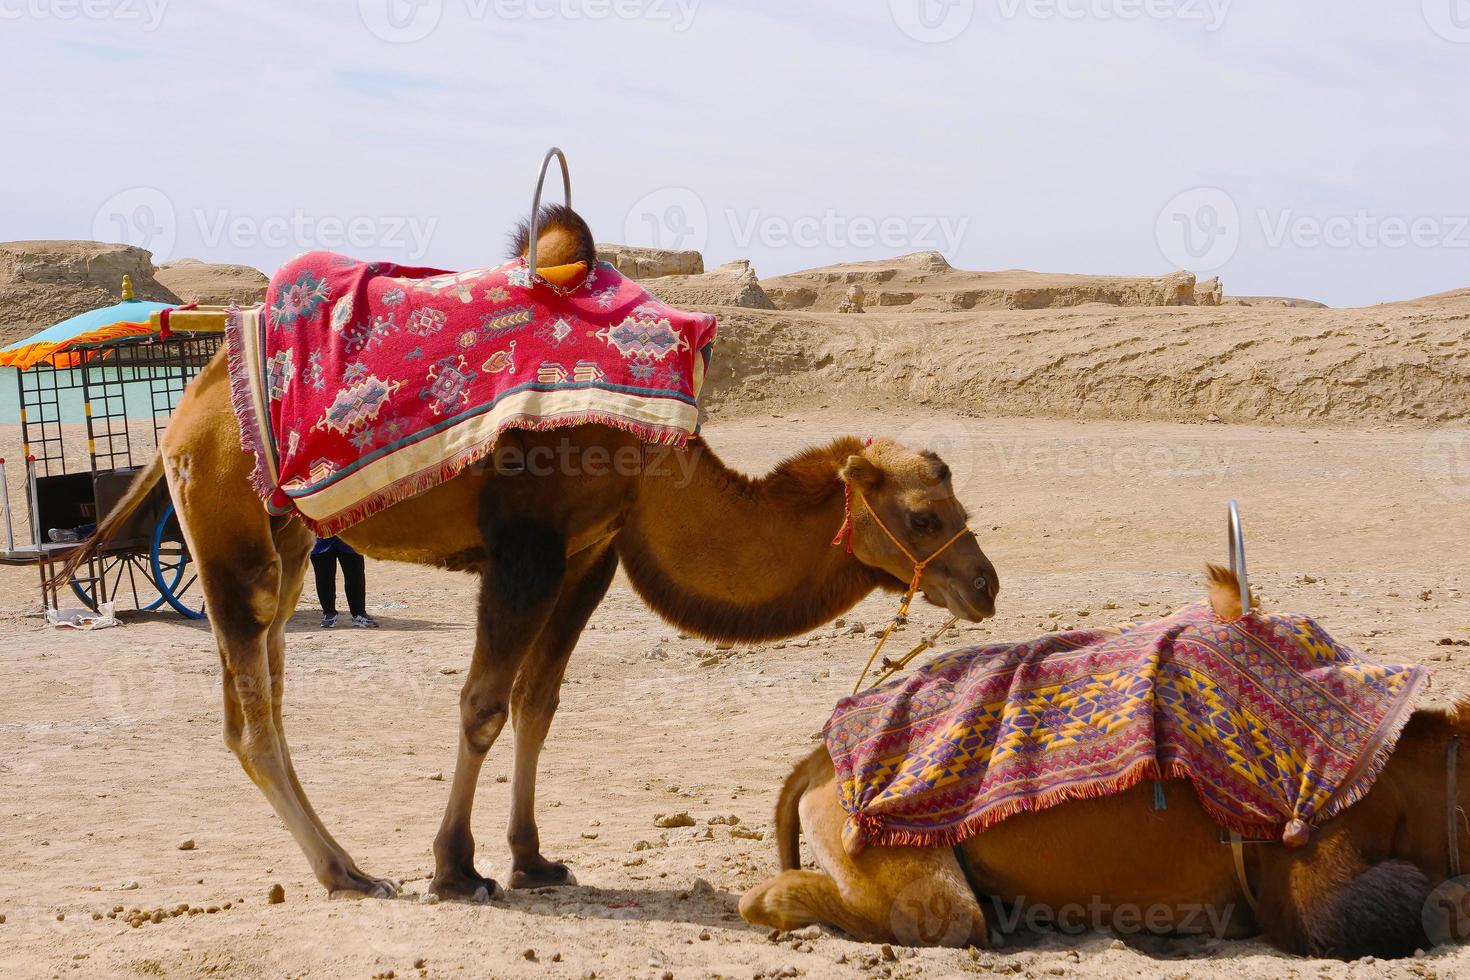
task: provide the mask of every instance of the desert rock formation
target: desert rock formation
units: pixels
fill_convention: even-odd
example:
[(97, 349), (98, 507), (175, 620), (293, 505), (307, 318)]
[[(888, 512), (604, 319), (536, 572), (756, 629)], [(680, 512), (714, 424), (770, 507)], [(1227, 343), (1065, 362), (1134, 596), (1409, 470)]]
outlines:
[(176, 303), (180, 298), (156, 279), (151, 252), (134, 246), (83, 241), (20, 241), (0, 243), (0, 326), (0, 343), (9, 343), (75, 315), (120, 301), (123, 275), (130, 276), (138, 299)]
[(196, 259), (181, 259), (160, 265), (156, 274), (158, 281), (179, 297), (183, 302), (207, 305), (227, 305), (234, 303), (243, 306), (262, 302), (270, 279), (265, 274), (249, 266), (234, 264), (209, 264)]

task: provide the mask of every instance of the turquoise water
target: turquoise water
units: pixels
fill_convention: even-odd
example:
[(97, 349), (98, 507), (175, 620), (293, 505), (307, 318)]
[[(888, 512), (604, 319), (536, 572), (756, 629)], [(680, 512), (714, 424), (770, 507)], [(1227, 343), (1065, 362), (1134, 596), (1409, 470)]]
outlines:
[[(130, 419), (153, 419), (153, 399), (150, 394), (150, 381), (146, 379), (128, 382), (123, 385), (123, 400), (126, 417)], [(18, 374), (15, 368), (0, 368), (0, 424), (16, 425), (20, 422)], [(60, 420), (64, 423), (81, 423), (85, 421), (82, 394), (79, 386), (76, 390), (61, 392), (59, 396)], [(58, 379), (59, 383), (80, 383), (80, 378)], [(176, 405), (178, 397), (176, 392), (170, 401)], [(64, 372), (70, 376), (75, 372)]]

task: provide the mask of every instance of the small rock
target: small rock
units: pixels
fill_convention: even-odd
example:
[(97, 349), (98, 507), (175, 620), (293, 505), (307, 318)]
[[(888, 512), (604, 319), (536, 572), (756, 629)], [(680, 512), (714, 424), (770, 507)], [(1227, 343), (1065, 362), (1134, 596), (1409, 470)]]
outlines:
[(655, 816), (654, 825), (661, 828), (668, 828), (691, 827), (696, 825), (696, 821), (686, 812), (682, 811), (677, 813), (665, 815), (660, 814)]
[(272, 885), (267, 894), (267, 904), (281, 904), (285, 902), (285, 894), (283, 886), (278, 883)]
[(733, 815), (719, 815), (709, 818), (708, 823), (711, 825), (738, 825), (740, 822), (740, 816), (731, 814)]
[(708, 929), (702, 929), (698, 935), (698, 938), (703, 941), (709, 941), (712, 937)]
[(529, 961), (536, 961), (537, 957), (536, 952), (533, 948), (526, 948), (521, 954), (523, 958)]
[(181, 851), (193, 851), (196, 847), (196, 841), (190, 837), (177, 843), (177, 849)]
[(1210, 413), (1206, 418), (1206, 422), (1211, 423), (1217, 423), (1221, 422), (1221, 418), (1215, 413)]
[(756, 830), (742, 825), (731, 827), (730, 836), (734, 838), (753, 840), (764, 840), (765, 836), (763, 831)]
[(444, 775), (442, 771), (437, 771), (427, 776), (426, 778), (431, 781), (444, 781)]
[(121, 890), (136, 890), (140, 887), (138, 882), (130, 879), (121, 885)]
[(1109, 944), (1109, 950), (1119, 951), (1127, 949), (1126, 945), (1122, 940), (1114, 938)]
[(438, 895), (429, 891), (428, 893), (423, 894), (419, 900), (421, 904), (431, 905), (435, 905), (439, 903), (440, 899)]
[(897, 961), (897, 956), (892, 946), (888, 944), (883, 944), (880, 951), (882, 959), (886, 961)]
[(460, 672), (457, 668), (446, 666), (441, 666), (437, 671), (442, 675), (455, 675)]
[(580, 836), (584, 839), (589, 840), (597, 840), (599, 837), (599, 833), (595, 832), (583, 831)]
[(426, 958), (416, 958), (413, 964), (414, 968), (421, 970), (425, 968), (426, 964)]
[(56, 921), (64, 921), (65, 917), (65, 912), (59, 912), (56, 916)]

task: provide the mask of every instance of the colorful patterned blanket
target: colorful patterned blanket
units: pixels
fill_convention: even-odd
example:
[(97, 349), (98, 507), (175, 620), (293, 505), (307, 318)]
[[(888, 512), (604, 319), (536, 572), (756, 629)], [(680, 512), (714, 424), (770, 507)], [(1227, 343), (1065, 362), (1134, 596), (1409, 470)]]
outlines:
[(1157, 622), (1049, 635), (1027, 643), (973, 647), (949, 652), (906, 679), (840, 701), (824, 731), (848, 817), (843, 843), (854, 854), (868, 845), (954, 845), (1017, 813), (1124, 790), (1146, 779), (1190, 779), (1203, 806), (1219, 823), (1244, 835), (1304, 844), (1310, 828), (1355, 802), (1370, 788), (1391, 752), (1427, 677), (1423, 667), (1375, 664), (1337, 643), (1312, 619), (1255, 612), (1232, 622), (1221, 621), (1201, 602)]
[(320, 536), (331, 535), (403, 498), (425, 491), (491, 452), (499, 433), (512, 428), (539, 430), (588, 423), (614, 425), (650, 442), (682, 446), (697, 427), (699, 395), (717, 327), (713, 316), (673, 310), (604, 262), (589, 271), (579, 264), (532, 278), (524, 260), (462, 273), (360, 261), (327, 252), (312, 252), (283, 265), (273, 278), (261, 307), (232, 314), (228, 331), (231, 383), (244, 448), (256, 454), (254, 485), (275, 513), (296, 512)]

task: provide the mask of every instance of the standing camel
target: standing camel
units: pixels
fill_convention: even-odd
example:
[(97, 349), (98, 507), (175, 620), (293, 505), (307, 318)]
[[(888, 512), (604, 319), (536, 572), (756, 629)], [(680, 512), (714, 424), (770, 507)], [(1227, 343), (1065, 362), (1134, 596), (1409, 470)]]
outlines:
[[(366, 556), (480, 573), (476, 642), (460, 701), (461, 727), (455, 772), (443, 821), (434, 843), (436, 871), (429, 890), (441, 898), (486, 901), (501, 893), (497, 883), (476, 871), (470, 813), (483, 760), (508, 719), (514, 725), (515, 745), (508, 837), (512, 857), (511, 888), (573, 884), (566, 865), (543, 858), (534, 813), (536, 767), (570, 653), (621, 561), (635, 589), (657, 613), (681, 629), (716, 641), (766, 641), (807, 632), (843, 613), (875, 589), (904, 591), (916, 568), (909, 556), (931, 556), (918, 583), (929, 601), (971, 621), (992, 616), (999, 579), (968, 526), (942, 460), (889, 442), (842, 438), (795, 455), (758, 480), (731, 470), (700, 440), (684, 454), (650, 446), (611, 427), (587, 425), (547, 432), (507, 432), (489, 461), (343, 530), (339, 536)], [(224, 357), (216, 357), (186, 390), (153, 460), (74, 562), (102, 545), (159, 480), (166, 478), (200, 580), (224, 671), (224, 739), (293, 835), (328, 892), (390, 898), (399, 886), (363, 873), (313, 809), (295, 773), (282, 724), (285, 627), (299, 599), (313, 535), (295, 516), (271, 516), (250, 483), (252, 456), (242, 451)], [(546, 211), (537, 241), (543, 266), (596, 261), (592, 234), (574, 212)], [(850, 520), (848, 547), (833, 546), (833, 533)], [(514, 251), (526, 254), (524, 231)]]

